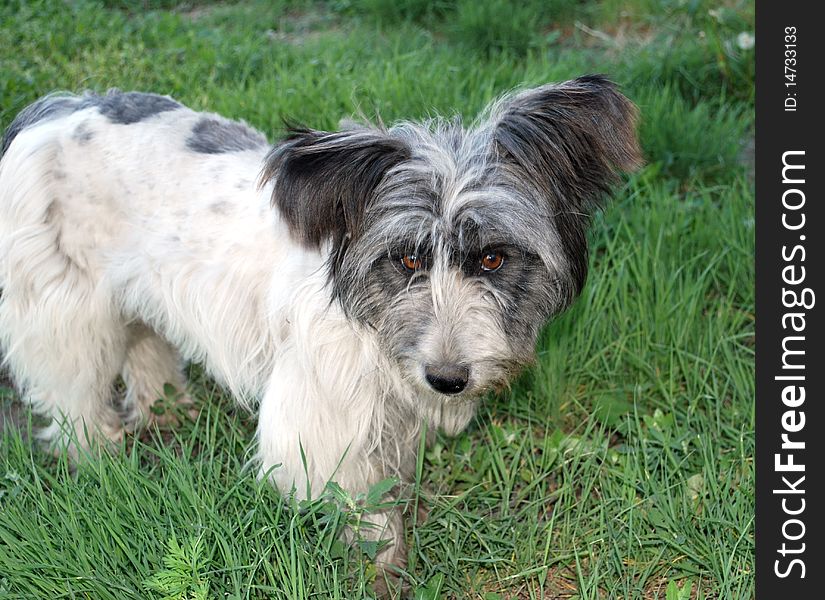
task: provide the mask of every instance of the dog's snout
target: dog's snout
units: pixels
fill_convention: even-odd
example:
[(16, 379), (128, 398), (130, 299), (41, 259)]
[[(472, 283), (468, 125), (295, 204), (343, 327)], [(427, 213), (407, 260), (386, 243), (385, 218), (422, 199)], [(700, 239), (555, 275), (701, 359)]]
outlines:
[(457, 394), (464, 390), (468, 382), (469, 376), (469, 368), (463, 365), (451, 364), (446, 364), (442, 365), (427, 365), (425, 368), (425, 376), (427, 381), (433, 389), (444, 394)]

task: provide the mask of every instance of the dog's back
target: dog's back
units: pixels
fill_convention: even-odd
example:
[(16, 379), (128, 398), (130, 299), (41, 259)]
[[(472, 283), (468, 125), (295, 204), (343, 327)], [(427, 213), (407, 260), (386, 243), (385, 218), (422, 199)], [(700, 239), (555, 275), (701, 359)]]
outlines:
[[(166, 340), (188, 357), (213, 361), (213, 371), (238, 392), (252, 392), (269, 362), (263, 298), (269, 293), (271, 256), (284, 256), (290, 248), (287, 231), (269, 205), (269, 193), (257, 190), (257, 179), (268, 145), (264, 136), (242, 123), (190, 110), (168, 97), (152, 94), (111, 92), (105, 95), (50, 95), (27, 108), (10, 125), (3, 140), (0, 179), (0, 344), (13, 376), (27, 399), (47, 414), (101, 429), (105, 436), (116, 439), (119, 433), (109, 400), (112, 381), (120, 372), (130, 385), (130, 409), (144, 417), (165, 382), (182, 383), (177, 354)], [(58, 437), (57, 423), (43, 434), (49, 439)]]
[[(225, 226), (222, 217), (231, 212), (266, 211), (266, 202), (257, 202), (255, 182), (268, 146), (265, 137), (242, 124), (195, 112), (166, 97), (147, 94), (110, 92), (107, 96), (47, 96), (23, 111), (9, 128), (4, 139), (0, 191), (0, 222), (4, 243), (21, 242), (18, 231), (33, 226), (50, 227), (66, 260), (88, 271), (98, 272), (102, 255), (116, 252), (118, 247), (140, 243), (156, 248), (188, 231), (197, 234), (188, 236), (197, 253), (226, 251), (219, 244), (203, 243), (207, 231)], [(245, 240), (253, 232), (243, 232)]]

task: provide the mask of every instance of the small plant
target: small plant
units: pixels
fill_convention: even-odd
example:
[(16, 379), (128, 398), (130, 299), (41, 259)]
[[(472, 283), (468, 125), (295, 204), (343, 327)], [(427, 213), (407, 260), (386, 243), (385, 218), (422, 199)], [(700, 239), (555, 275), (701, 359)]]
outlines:
[(209, 582), (204, 572), (208, 564), (208, 560), (204, 553), (203, 536), (193, 539), (189, 539), (185, 544), (180, 545), (174, 533), (167, 543), (167, 552), (162, 559), (163, 568), (143, 583), (146, 590), (155, 592), (161, 595), (162, 600), (207, 600), (209, 591)]
[(691, 600), (692, 583), (689, 579), (683, 584), (682, 588), (679, 588), (675, 580), (670, 580), (666, 589), (666, 600)]
[(163, 393), (162, 397), (158, 398), (150, 408), (150, 412), (154, 415), (158, 423), (167, 424), (180, 422), (185, 419), (185, 409), (192, 409), (191, 404), (183, 401), (187, 392), (177, 389), (172, 383), (165, 383), (163, 387)]
[(350, 528), (354, 537), (356, 547), (371, 560), (374, 560), (378, 552), (387, 542), (377, 539), (363, 532), (368, 531), (372, 526), (365, 517), (370, 514), (380, 512), (397, 506), (398, 500), (384, 501), (384, 497), (394, 488), (398, 486), (399, 482), (398, 478), (388, 478), (374, 484), (368, 491), (353, 495), (339, 486), (336, 482), (330, 481), (327, 485), (323, 498), (340, 508), (345, 516), (343, 523)]

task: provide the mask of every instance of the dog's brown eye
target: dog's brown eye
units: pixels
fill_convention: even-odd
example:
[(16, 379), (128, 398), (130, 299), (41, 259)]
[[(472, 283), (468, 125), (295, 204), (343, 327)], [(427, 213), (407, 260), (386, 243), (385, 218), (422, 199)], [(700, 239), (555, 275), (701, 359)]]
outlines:
[(413, 254), (402, 255), (401, 262), (405, 269), (412, 272), (421, 269), (422, 265), (422, 261), (417, 255)]
[(481, 267), (483, 271), (490, 272), (498, 270), (502, 265), (504, 261), (504, 255), (500, 252), (488, 252), (481, 258)]

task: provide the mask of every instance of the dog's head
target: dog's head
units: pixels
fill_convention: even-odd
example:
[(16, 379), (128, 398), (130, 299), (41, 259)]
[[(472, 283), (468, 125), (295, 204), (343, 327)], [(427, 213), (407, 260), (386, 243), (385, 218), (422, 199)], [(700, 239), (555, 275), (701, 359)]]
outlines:
[(458, 119), (399, 124), (391, 128), (355, 127), (332, 133), (295, 128), (268, 156), (262, 180), (273, 181), (273, 201), (298, 241), (329, 250), (330, 290), (349, 318), (375, 331), (383, 348), (403, 378), (425, 396), (470, 398), (507, 382), (514, 372), (533, 358), (537, 336), (543, 324), (568, 306), (583, 288), (588, 266), (586, 230), (592, 212), (617, 180), (619, 172), (638, 167), (640, 156), (635, 132), (636, 108), (602, 76), (591, 76), (512, 94), (491, 105), (484, 118), (465, 129)]

